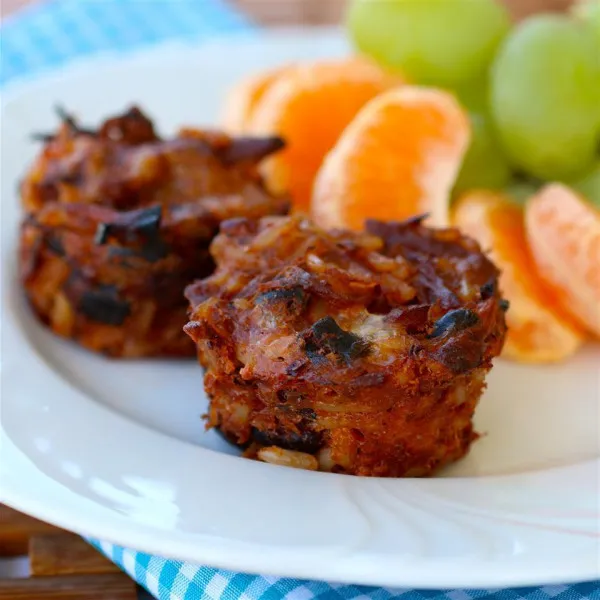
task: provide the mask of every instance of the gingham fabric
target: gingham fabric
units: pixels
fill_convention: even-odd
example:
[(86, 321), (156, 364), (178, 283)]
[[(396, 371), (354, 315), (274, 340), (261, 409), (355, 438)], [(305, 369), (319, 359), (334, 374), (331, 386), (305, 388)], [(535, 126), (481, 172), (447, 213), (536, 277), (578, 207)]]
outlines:
[[(223, 0), (47, 0), (8, 18), (1, 26), (1, 61), (0, 86), (33, 74), (63, 65), (71, 59), (105, 50), (127, 51), (171, 39), (187, 39), (199, 41), (217, 33), (248, 30), (251, 26), (249, 21), (226, 5)], [(95, 540), (88, 540), (158, 599), (163, 600), (374, 600), (463, 600), (479, 599), (500, 600), (600, 600), (600, 581), (570, 585), (498, 590), (450, 590), (426, 591), (400, 590), (304, 581), (237, 573), (165, 559)]]
[(565, 585), (505, 589), (419, 590), (381, 588), (310, 581), (244, 574), (169, 560), (122, 548), (102, 542), (92, 541), (93, 545), (115, 562), (149, 591), (152, 595), (161, 600), (398, 600), (471, 600), (479, 599), (494, 600), (600, 600), (600, 581)]
[(1, 26), (1, 60), (0, 87), (13, 79), (63, 65), (71, 59), (107, 50), (124, 52), (172, 39), (184, 39), (200, 41), (218, 33), (242, 31), (250, 29), (250, 21), (229, 7), (224, 0), (41, 0), (41, 4), (34, 4), (14, 15), (10, 15)]

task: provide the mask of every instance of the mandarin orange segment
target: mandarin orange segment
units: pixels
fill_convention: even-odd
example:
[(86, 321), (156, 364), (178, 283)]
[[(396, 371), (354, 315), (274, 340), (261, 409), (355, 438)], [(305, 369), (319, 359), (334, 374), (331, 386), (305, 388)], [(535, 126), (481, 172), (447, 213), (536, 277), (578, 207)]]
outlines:
[(345, 227), (357, 230), (362, 229), (365, 219), (372, 218), (382, 220), (401, 220), (418, 214), (429, 213), (428, 225), (447, 226), (450, 193), (470, 140), (470, 127), (468, 117), (452, 95), (440, 90), (409, 86), (404, 86), (380, 95), (364, 107), (326, 158), (315, 182), (312, 201), (312, 215), (319, 224), (326, 227)]
[(346, 127), (365, 104), (383, 91), (402, 84), (402, 80), (396, 75), (391, 75), (370, 61), (360, 58), (298, 65), (279, 74), (264, 93), (250, 116), (249, 133), (257, 135), (278, 135), (284, 138), (287, 145), (285, 150), (270, 158), (264, 164), (264, 174), (271, 192), (278, 194), (290, 192), (295, 210), (308, 211), (314, 179), (324, 157), (334, 145)]
[(584, 337), (580, 330), (561, 309), (553, 293), (543, 282), (538, 274), (527, 243), (522, 209), (497, 192), (475, 191), (459, 199), (454, 212), (454, 224), (466, 234), (476, 239), (485, 250), (490, 250), (490, 255), (501, 271), (500, 284), (504, 297), (510, 301), (510, 307), (507, 313), (508, 334), (504, 349), (504, 356), (521, 362), (536, 363), (557, 362), (573, 354), (581, 344)]
[(600, 337), (600, 212), (569, 188), (560, 184), (549, 184), (527, 202), (525, 210), (525, 221), (527, 237), (535, 265), (541, 277), (554, 291), (562, 308), (593, 334)]
[(223, 128), (232, 135), (242, 135), (248, 132), (251, 116), (266, 92), (281, 74), (295, 67), (289, 65), (256, 74), (245, 78), (232, 88), (227, 95), (221, 120)]

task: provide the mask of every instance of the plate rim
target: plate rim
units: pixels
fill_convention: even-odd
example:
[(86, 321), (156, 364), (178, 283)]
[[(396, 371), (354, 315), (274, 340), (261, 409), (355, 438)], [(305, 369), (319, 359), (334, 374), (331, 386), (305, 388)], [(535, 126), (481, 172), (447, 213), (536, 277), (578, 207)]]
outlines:
[(13, 102), (20, 94), (32, 92), (36, 87), (43, 87), (52, 82), (71, 78), (91, 68), (109, 68), (116, 61), (136, 62), (141, 61), (146, 62), (153, 59), (166, 60), (184, 51), (199, 52), (210, 51), (211, 47), (218, 48), (224, 44), (235, 43), (255, 43), (267, 38), (271, 40), (283, 38), (296, 37), (304, 38), (308, 35), (339, 38), (345, 37), (342, 27), (333, 25), (289, 26), (272, 26), (267, 30), (256, 28), (250, 28), (243, 30), (217, 33), (208, 38), (199, 40), (194, 38), (180, 39), (175, 38), (155, 43), (150, 43), (126, 49), (104, 49), (100, 51), (72, 57), (63, 64), (44, 67), (31, 73), (25, 73), (7, 82), (0, 86), (0, 107), (4, 110), (4, 105)]
[[(317, 566), (282, 567), (266, 564), (264, 560), (249, 559), (252, 555), (252, 548), (242, 554), (226, 551), (215, 558), (214, 552), (204, 552), (194, 549), (197, 558), (192, 561), (189, 557), (189, 543), (186, 550), (165, 550), (155, 538), (156, 530), (135, 534), (146, 540), (139, 546), (123, 545), (120, 535), (100, 532), (99, 527), (83, 525), (71, 530), (69, 524), (74, 521), (59, 516), (45, 509), (37, 502), (19, 501), (17, 495), (6, 498), (0, 489), (0, 502), (12, 508), (53, 525), (78, 534), (91, 542), (106, 543), (171, 560), (191, 562), (200, 566), (258, 575), (312, 581), (324, 581), (341, 584), (391, 588), (405, 588), (417, 590), (444, 589), (505, 589), (517, 587), (529, 587), (574, 584), (600, 580), (600, 567), (593, 564), (594, 556), (573, 556), (569, 561), (562, 558), (549, 566), (545, 561), (533, 566), (529, 563), (526, 567), (501, 576), (493, 563), (490, 569), (481, 568), (481, 564), (465, 565), (465, 570), (477, 566), (477, 572), (471, 572), (468, 579), (462, 572), (447, 569), (442, 578), (431, 577), (433, 565), (425, 563), (421, 566), (408, 563), (401, 566), (413, 571), (399, 577), (378, 572), (376, 576), (355, 572), (351, 575), (343, 575), (349, 572), (346, 568), (322, 578), (314, 574)], [(398, 566), (397, 560), (393, 559), (387, 562), (385, 567)], [(429, 578), (434, 580), (433, 584), (426, 583)]]

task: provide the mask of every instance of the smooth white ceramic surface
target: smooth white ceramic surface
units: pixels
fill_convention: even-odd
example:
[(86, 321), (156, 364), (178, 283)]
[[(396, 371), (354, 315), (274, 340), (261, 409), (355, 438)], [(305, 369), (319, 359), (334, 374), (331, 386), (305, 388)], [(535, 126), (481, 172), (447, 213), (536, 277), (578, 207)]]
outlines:
[(348, 48), (337, 32), (286, 32), (214, 43), (201, 47), (171, 46), (128, 58), (114, 57), (78, 65), (67, 72), (15, 87), (4, 100), (2, 112), (1, 234), (2, 252), (2, 328), (0, 434), (0, 499), (17, 508), (76, 531), (146, 551), (235, 570), (379, 585), (423, 587), (485, 587), (574, 581), (600, 577), (600, 409), (600, 349), (588, 346), (569, 362), (553, 367), (529, 367), (498, 361), (477, 414), (477, 428), (483, 435), (467, 458), (433, 480), (364, 479), (286, 469), (242, 459), (214, 433), (204, 433), (200, 416), (206, 405), (199, 368), (192, 362), (114, 362), (89, 354), (48, 334), (31, 318), (16, 281), (15, 248), (19, 210), (14, 186), (37, 149), (28, 139), (30, 132), (50, 130), (57, 125), (52, 107), (59, 102), (91, 124), (135, 101), (141, 103), (167, 133), (182, 124), (214, 125), (225, 89), (241, 75), (294, 59), (344, 55)]

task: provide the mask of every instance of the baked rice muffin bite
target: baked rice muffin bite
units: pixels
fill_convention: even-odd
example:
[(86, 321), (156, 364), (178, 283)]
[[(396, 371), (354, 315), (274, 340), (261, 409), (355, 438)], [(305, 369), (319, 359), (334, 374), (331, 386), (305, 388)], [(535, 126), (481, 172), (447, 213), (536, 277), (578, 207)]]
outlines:
[(506, 330), (504, 315), (507, 305), (497, 289), (498, 272), (476, 243), (454, 229), (434, 230), (424, 226), (419, 217), (402, 223), (369, 222), (365, 233), (326, 231), (299, 216), (286, 218), (238, 219), (227, 221), (210, 248), (217, 266), (213, 275), (186, 288), (191, 307), (186, 330), (196, 344), (210, 402), (207, 426), (218, 428), (230, 441), (244, 448), (246, 455), (279, 464), (358, 475), (403, 477), (428, 475), (465, 455), (476, 436), (471, 421), (494, 357), (501, 352)]
[(37, 317), (54, 332), (96, 352), (115, 357), (193, 356), (195, 349), (182, 329), (186, 319), (187, 303), (183, 295), (184, 287), (196, 278), (209, 275), (214, 267), (208, 248), (222, 221), (235, 217), (256, 218), (287, 213), (288, 199), (268, 194), (257, 169), (261, 159), (283, 147), (279, 138), (232, 138), (218, 132), (184, 129), (174, 139), (164, 140), (157, 135), (151, 122), (135, 106), (123, 115), (109, 119), (97, 130), (81, 128), (71, 116), (62, 114), (63, 121), (57, 133), (44, 137), (44, 147), (21, 184), (21, 200), (26, 213), (22, 222), (19, 254), (21, 282)]

